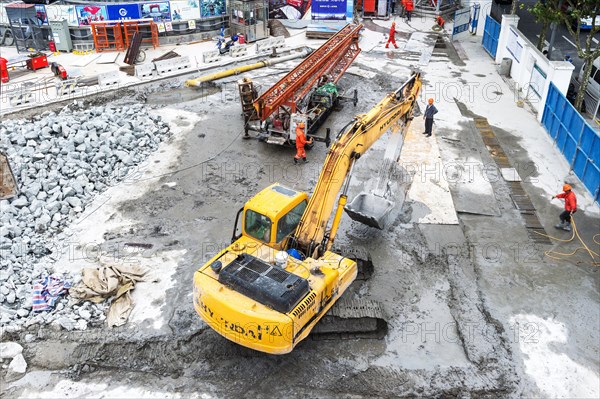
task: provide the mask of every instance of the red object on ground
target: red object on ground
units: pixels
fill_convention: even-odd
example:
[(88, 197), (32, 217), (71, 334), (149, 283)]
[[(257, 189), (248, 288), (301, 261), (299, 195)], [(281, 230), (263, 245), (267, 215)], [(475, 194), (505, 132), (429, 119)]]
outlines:
[(49, 66), (46, 55), (38, 55), (40, 56), (33, 57), (26, 61), (27, 67), (29, 69), (34, 71)]
[(9, 77), (7, 65), (7, 60), (4, 58), (0, 57), (0, 79), (2, 83), (8, 83), (9, 81)]
[(238, 34), (238, 43), (241, 44), (245, 44), (245, 39), (244, 35), (240, 34), (239, 36)]
[(56, 52), (56, 45), (53, 41), (49, 41), (51, 42), (48, 42), (48, 46), (50, 51), (52, 52)]
[(68, 76), (66, 69), (61, 65), (56, 62), (53, 62), (50, 67), (54, 75), (58, 77), (62, 80), (67, 80)]
[(363, 5), (363, 12), (375, 12), (375, 0), (364, 0)]

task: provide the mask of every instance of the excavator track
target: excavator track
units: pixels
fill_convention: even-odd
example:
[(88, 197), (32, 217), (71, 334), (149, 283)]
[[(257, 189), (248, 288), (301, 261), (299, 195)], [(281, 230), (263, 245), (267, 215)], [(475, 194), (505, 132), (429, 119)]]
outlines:
[(317, 324), (313, 329), (311, 333), (313, 339), (321, 340), (326, 339), (383, 339), (387, 333), (387, 323), (384, 311), (380, 303), (365, 299), (351, 299), (341, 298)]

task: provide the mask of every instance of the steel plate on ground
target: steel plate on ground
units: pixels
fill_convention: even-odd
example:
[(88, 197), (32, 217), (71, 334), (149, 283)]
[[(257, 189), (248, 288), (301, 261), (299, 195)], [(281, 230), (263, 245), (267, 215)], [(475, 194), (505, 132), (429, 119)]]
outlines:
[(511, 194), (510, 196), (516, 208), (522, 211), (531, 211), (535, 210), (535, 208), (527, 195), (517, 195)]

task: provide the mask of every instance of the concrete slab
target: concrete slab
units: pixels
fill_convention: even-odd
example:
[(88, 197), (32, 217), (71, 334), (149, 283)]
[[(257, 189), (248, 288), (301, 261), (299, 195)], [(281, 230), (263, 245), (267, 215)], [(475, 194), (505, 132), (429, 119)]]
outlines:
[(111, 64), (116, 62), (120, 54), (121, 53), (115, 52), (106, 52), (101, 54), (99, 58), (96, 59), (96, 64)]
[(101, 55), (99, 54), (89, 54), (85, 55), (79, 57), (81, 58), (72, 64), (72, 65), (78, 67), (85, 67), (101, 57)]
[(499, 177), (498, 169), (493, 162), (482, 160), (481, 149), (485, 148), (479, 134), (470, 118), (457, 116), (457, 109), (450, 104), (443, 108), (444, 113), (454, 113), (453, 117), (460, 120), (459, 124), (449, 124), (446, 119), (437, 119), (433, 133), (446, 140), (445, 150), (451, 153), (444, 155), (445, 162), (440, 172), (449, 185), (457, 212), (477, 214), (491, 216), (500, 216), (493, 189), (490, 181)]
[(424, 66), (428, 65), (434, 50), (435, 44), (439, 35), (435, 33), (417, 32), (413, 32), (403, 48), (404, 51), (415, 52), (420, 53), (420, 57), (418, 63), (419, 65)]
[(365, 70), (355, 66), (351, 66), (351, 67), (347, 69), (346, 73), (350, 73), (351, 74), (369, 79), (373, 79), (377, 74), (374, 72)]
[(428, 138), (420, 133), (425, 130), (422, 118), (415, 118), (412, 123), (407, 134), (399, 164), (413, 177), (406, 199), (412, 201), (412, 213), (411, 222), (422, 224), (458, 224), (455, 208), (448, 183), (442, 176), (441, 158), (437, 141), (432, 137)]

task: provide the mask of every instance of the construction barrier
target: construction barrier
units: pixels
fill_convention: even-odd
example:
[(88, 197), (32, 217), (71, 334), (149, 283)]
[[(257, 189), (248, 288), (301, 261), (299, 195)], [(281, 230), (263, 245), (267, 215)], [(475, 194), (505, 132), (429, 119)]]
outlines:
[(256, 53), (259, 54), (264, 54), (271, 53), (273, 48), (273, 41), (269, 38), (267, 39), (261, 40), (256, 42)]
[(75, 89), (77, 84), (77, 80), (75, 79), (68, 79), (70, 80), (60, 81), (60, 82), (56, 84), (57, 96), (59, 97), (67, 95), (69, 95), (75, 92)]
[(241, 45), (237, 46), (232, 46), (230, 49), (230, 56), (235, 58), (240, 57), (247, 55), (248, 51), (248, 46), (246, 45)]
[(139, 79), (146, 78), (150, 78), (153, 76), (156, 69), (154, 63), (150, 63), (148, 64), (140, 65), (136, 65), (135, 68), (135, 76), (139, 78)]
[(117, 85), (120, 81), (120, 79), (119, 75), (113, 72), (109, 72), (111, 73), (105, 73), (98, 75), (98, 84), (100, 87), (104, 87)]
[(9, 102), (12, 106), (16, 106), (33, 102), (34, 100), (34, 93), (29, 91), (17, 91), (19, 92), (12, 93), (8, 93)]
[(272, 46), (274, 48), (284, 48), (285, 46), (285, 37), (283, 36), (277, 36), (279, 37), (275, 37), (271, 38)]
[(158, 74), (162, 74), (174, 72), (182, 70), (191, 69), (192, 65), (188, 56), (184, 57), (177, 57), (165, 60), (159, 61), (154, 62), (155, 67)]
[(218, 61), (220, 53), (219, 50), (214, 50), (210, 51), (207, 51), (202, 53), (203, 63), (210, 63)]

